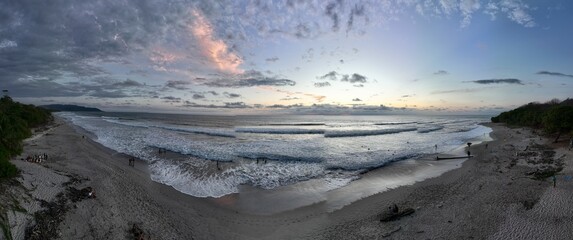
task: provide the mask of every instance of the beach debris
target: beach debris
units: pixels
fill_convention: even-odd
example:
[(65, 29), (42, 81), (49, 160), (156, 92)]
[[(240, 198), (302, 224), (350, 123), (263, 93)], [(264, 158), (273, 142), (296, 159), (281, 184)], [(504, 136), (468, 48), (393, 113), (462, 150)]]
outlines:
[(525, 209), (527, 210), (531, 210), (534, 206), (539, 200), (540, 199), (534, 199), (530, 200), (526, 200), (522, 201), (522, 203)]
[(398, 227), (386, 233), (382, 234), (382, 237), (386, 238), (387, 237), (388, 237), (394, 233), (400, 231), (402, 227), (400, 226), (398, 226)]
[[(48, 160), (48, 155), (45, 153), (41, 154), (38, 154), (30, 155), (26, 157), (25, 161), (36, 163), (41, 163)], [(22, 160), (24, 160), (23, 158)]]
[(90, 187), (83, 188), (81, 189), (77, 189), (73, 187), (69, 187), (67, 190), (67, 197), (68, 197), (70, 201), (74, 202), (74, 203), (85, 199), (92, 198), (96, 198), (95, 191)]
[(56, 200), (51, 202), (40, 200), (40, 205), (45, 209), (34, 213), (34, 220), (35, 224), (27, 227), (25, 231), (25, 239), (36, 239), (40, 240), (49, 239), (55, 239), (60, 237), (59, 229), (59, 225), (64, 219), (65, 214), (69, 208), (67, 205), (67, 200), (64, 194), (60, 193), (61, 194), (56, 195)]
[(527, 175), (533, 175), (534, 180), (544, 180), (549, 177), (552, 177), (563, 169), (563, 167), (554, 166), (548, 165), (544, 165), (537, 167), (534, 171), (528, 172)]
[(388, 211), (385, 212), (381, 214), (381, 218), (380, 221), (383, 222), (394, 221), (406, 216), (413, 214), (416, 211), (412, 208), (406, 208), (402, 210), (400, 210), (396, 204), (392, 204), (394, 205), (389, 206)]
[(73, 187), (68, 187), (65, 192), (57, 194), (54, 201), (48, 202), (44, 200), (39, 200), (40, 204), (44, 209), (35, 213), (34, 214), (34, 224), (27, 227), (25, 231), (25, 239), (55, 239), (60, 238), (59, 225), (64, 219), (66, 213), (70, 208), (69, 200), (74, 203), (89, 198), (95, 198), (95, 193), (91, 187), (87, 187), (80, 190)]
[(137, 240), (151, 240), (150, 236), (141, 229), (138, 225), (134, 223), (130, 229), (129, 232), (134, 235), (132, 239)]

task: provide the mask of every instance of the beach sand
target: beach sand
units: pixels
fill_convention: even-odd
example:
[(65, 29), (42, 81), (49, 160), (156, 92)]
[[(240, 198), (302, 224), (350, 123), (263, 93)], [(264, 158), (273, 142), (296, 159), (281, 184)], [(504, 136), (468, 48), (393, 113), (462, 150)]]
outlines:
[[(65, 201), (59, 226), (53, 233), (61, 239), (133, 239), (132, 228), (134, 224), (152, 239), (407, 239), (573, 239), (573, 181), (565, 179), (573, 174), (571, 152), (567, 151), (564, 144), (551, 146), (557, 147), (555, 157), (564, 162), (564, 169), (559, 174), (556, 188), (549, 179), (535, 180), (529, 174), (544, 163), (527, 163), (526, 159), (535, 159), (522, 150), (536, 144), (549, 144), (547, 140), (521, 128), (511, 129), (498, 125), (489, 124), (493, 129), (491, 142), (471, 146), (472, 158), (464, 162), (460, 168), (447, 172), (441, 176), (366, 197), (332, 212), (324, 201), (287, 211), (268, 215), (258, 215), (240, 212), (224, 206), (235, 204), (236, 194), (220, 198), (198, 198), (183, 194), (170, 187), (150, 180), (146, 162), (136, 160), (135, 167), (128, 166), (129, 157), (110, 150), (82, 135), (78, 130), (58, 119), (55, 126), (46, 132), (25, 142), (24, 153), (11, 161), (23, 172), (17, 179), (21, 184), (8, 190), (26, 211), (8, 211), (13, 239), (24, 239), (26, 228), (33, 225), (33, 213), (43, 209), (40, 199), (51, 203), (63, 197), (59, 193), (69, 193), (68, 187), (79, 189), (92, 186), (97, 197), (84, 199), (76, 202)], [(380, 216), (394, 203), (401, 209), (408, 207), (417, 210), (412, 214), (392, 222), (380, 222)], [(23, 156), (47, 153), (49, 160), (39, 164), (18, 160)], [(532, 146), (528, 152), (544, 152)]]

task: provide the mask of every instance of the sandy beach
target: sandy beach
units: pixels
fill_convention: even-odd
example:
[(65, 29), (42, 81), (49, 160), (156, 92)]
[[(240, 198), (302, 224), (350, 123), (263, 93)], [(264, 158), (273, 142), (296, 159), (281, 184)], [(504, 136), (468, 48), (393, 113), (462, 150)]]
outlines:
[[(404, 239), (573, 239), (573, 181), (572, 152), (568, 151), (564, 140), (556, 145), (524, 128), (511, 129), (500, 125), (491, 124), (493, 141), (471, 146), (472, 158), (464, 162), (461, 167), (437, 177), (370, 196), (331, 212), (324, 202), (270, 215), (259, 215), (240, 212), (224, 205), (234, 205), (236, 194), (218, 198), (198, 198), (183, 194), (170, 187), (150, 180), (146, 162), (137, 160), (134, 167), (128, 165), (129, 157), (110, 150), (91, 140), (81, 132), (59, 119), (52, 128), (26, 141), (23, 155), (11, 160), (23, 172), (16, 180), (22, 184), (8, 189), (25, 211), (9, 211), (8, 216), (13, 239), (25, 239), (27, 229), (33, 227), (33, 213), (44, 210), (47, 202), (61, 202), (60, 206), (65, 210), (53, 232), (60, 239), (134, 239), (132, 231), (134, 224), (149, 239)], [(412, 208), (414, 213), (394, 221), (380, 222), (381, 214), (386, 213), (394, 203), (401, 209)], [(93, 188), (97, 197), (71, 201), (70, 189), (82, 189), (86, 187)], [(551, 178), (533, 179), (550, 166), (563, 166), (554, 188)], [(19, 160), (25, 156), (45, 153), (50, 157), (44, 163), (33, 163)]]

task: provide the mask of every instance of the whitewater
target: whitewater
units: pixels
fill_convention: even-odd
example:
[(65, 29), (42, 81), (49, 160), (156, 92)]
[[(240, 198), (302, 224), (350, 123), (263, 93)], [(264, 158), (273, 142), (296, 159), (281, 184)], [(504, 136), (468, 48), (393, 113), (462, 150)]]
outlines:
[[(58, 116), (87, 132), (87, 136), (106, 147), (141, 159), (148, 162), (152, 180), (171, 186), (181, 192), (198, 197), (219, 197), (240, 192), (243, 186), (268, 190), (282, 187), (302, 185), (310, 181), (324, 183), (321, 191), (329, 191), (343, 187), (360, 178), (367, 172), (385, 167), (391, 163), (407, 161), (442, 152), (447, 152), (464, 145), (468, 141), (487, 134), (492, 130), (478, 124), (489, 120), (485, 117), (465, 116), (409, 116), (395, 115), (373, 116), (218, 116), (136, 113), (83, 113), (61, 112)], [(168, 154), (159, 154), (157, 149), (166, 149)]]

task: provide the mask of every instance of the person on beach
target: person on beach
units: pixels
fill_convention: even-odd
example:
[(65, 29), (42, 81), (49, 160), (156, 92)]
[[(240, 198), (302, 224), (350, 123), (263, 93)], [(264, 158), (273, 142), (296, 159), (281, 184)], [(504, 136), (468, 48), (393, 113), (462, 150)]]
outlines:
[(554, 189), (556, 187), (556, 183), (557, 179), (555, 175), (552, 176), (553, 185)]
[(436, 143), (435, 148), (435, 152), (437, 152), (437, 149), (438, 147)]
[(569, 145), (569, 150), (568, 148), (569, 152), (573, 147), (573, 137), (571, 137)]

